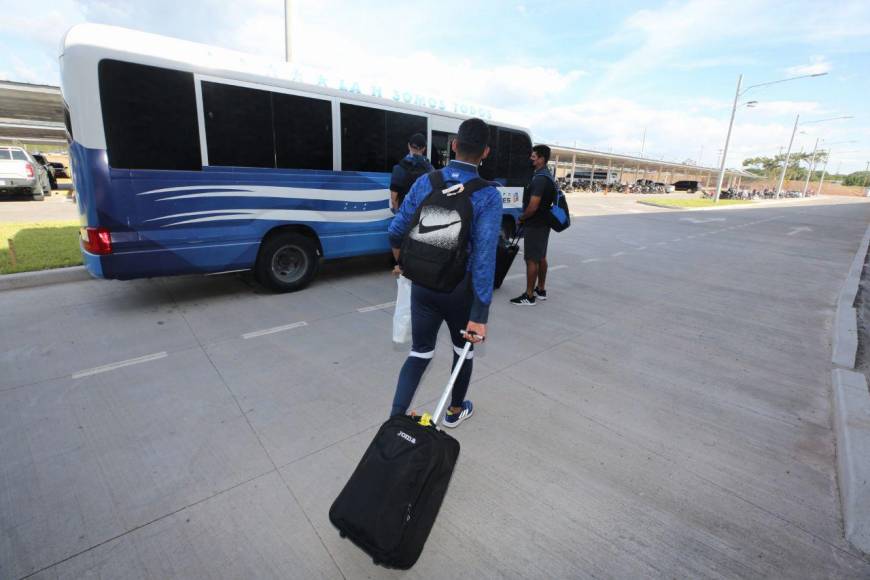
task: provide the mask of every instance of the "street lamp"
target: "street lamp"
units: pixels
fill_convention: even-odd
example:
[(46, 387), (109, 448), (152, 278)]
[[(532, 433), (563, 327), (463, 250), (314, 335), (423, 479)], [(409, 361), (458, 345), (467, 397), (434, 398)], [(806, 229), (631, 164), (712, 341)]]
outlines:
[[(787, 151), (785, 160), (776, 191), (776, 198), (780, 197), (781, 192), (786, 172), (795, 135), (796, 134), (799, 122), (799, 113), (796, 117), (795, 123)], [(804, 125), (832, 121), (836, 120), (854, 118), (851, 116), (840, 116), (838, 117), (834, 117), (804, 122)]]
[(292, 60), (291, 28), (292, 20), (292, 0), (285, 0), (285, 52), (286, 60), (289, 64)]
[[(724, 180), (725, 168), (725, 163), (736, 110), (739, 98), (751, 89), (763, 86), (780, 83), (803, 78), (824, 76), (828, 73), (816, 73), (814, 74), (802, 75), (779, 80), (761, 83), (747, 87), (741, 92), (742, 79), (743, 75), (739, 75), (732, 111), (720, 165), (720, 171), (714, 199), (714, 202), (718, 202), (721, 189)], [(758, 101), (750, 101), (753, 107)]]

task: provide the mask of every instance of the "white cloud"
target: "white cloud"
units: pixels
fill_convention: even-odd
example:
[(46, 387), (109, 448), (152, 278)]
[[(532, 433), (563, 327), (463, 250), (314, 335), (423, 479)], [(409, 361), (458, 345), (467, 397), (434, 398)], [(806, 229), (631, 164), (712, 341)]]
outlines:
[(809, 64), (793, 66), (786, 69), (786, 73), (791, 76), (795, 76), (827, 73), (832, 69), (831, 64), (822, 56), (813, 56)]
[[(299, 62), (354, 79), (376, 81), (417, 92), (481, 104), (500, 111), (495, 117), (532, 128), (538, 140), (571, 143), (576, 139), (585, 147), (635, 154), (639, 151), (644, 126), (648, 128), (646, 151), (673, 160), (697, 157), (703, 145), (705, 164), (712, 165), (725, 137), (731, 99), (703, 97), (705, 87), (693, 87), (684, 99), (674, 96), (662, 109), (644, 101), (661, 96), (636, 91), (635, 84), (669, 68), (686, 71), (743, 65), (759, 67), (766, 50), (788, 38), (816, 44), (846, 38), (850, 47), (860, 45), (867, 29), (853, 24), (868, 21), (870, 2), (845, 2), (836, 10), (821, 11), (815, 19), (806, 19), (803, 10), (783, 10), (778, 3), (747, 0), (676, 0), (630, 14), (608, 39), (597, 44), (620, 56), (599, 75), (549, 66), (547, 60), (506, 62), (484, 51), (474, 58), (452, 60), (444, 56), (438, 40), (421, 43), (418, 37), (432, 38), (433, 14), (424, 10), (405, 10), (387, 19), (370, 5), (342, 3), (338, 0), (303, 1), (294, 2), (294, 56)], [(48, 8), (18, 2), (1, 13), (14, 15), (0, 20), (0, 34), (15, 35), (43, 46), (43, 57), (28, 55), (26, 67), (13, 66), (9, 59), (1, 63), (8, 77), (33, 82), (57, 82), (56, 57), (59, 39), (70, 23), (86, 20), (114, 24), (248, 52), (280, 61), (284, 54), (283, 3), (278, 0), (240, 0), (229, 4), (211, 0), (184, 3), (156, 0), (58, 0)], [(825, 115), (821, 104), (810, 101), (762, 101), (754, 111), (739, 110), (728, 165), (738, 165), (743, 156), (774, 153), (787, 143), (792, 128), (787, 118), (795, 113)], [(819, 55), (792, 70), (816, 67), (811, 73), (832, 65)], [(504, 7), (515, 18), (527, 18), (526, 3), (520, 2)], [(838, 54), (827, 46), (811, 48), (809, 54)], [(728, 42), (736, 47), (757, 46), (764, 50), (727, 51)], [(35, 29), (25, 24), (47, 18), (50, 25)], [(439, 42), (457, 42), (444, 33)]]

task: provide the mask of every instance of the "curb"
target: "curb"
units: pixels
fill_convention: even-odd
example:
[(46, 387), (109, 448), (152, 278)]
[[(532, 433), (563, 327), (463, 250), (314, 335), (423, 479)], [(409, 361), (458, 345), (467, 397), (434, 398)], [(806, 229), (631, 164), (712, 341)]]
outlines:
[(837, 443), (837, 470), (845, 536), (851, 544), (866, 554), (870, 554), (870, 459), (870, 396), (864, 374), (842, 369), (835, 369), (831, 372), (834, 391), (834, 419)]
[(832, 363), (833, 409), (836, 444), (837, 475), (845, 537), (853, 546), (870, 556), (870, 395), (866, 378), (863, 374), (854, 371), (858, 344), (857, 311), (854, 306), (870, 242), (870, 226), (868, 226), (840, 292), (834, 320), (832, 347)]
[(26, 272), (4, 275), (0, 276), (0, 291), (20, 289), (54, 284), (74, 282), (93, 279), (84, 266), (71, 267), (52, 269), (33, 272)]
[(858, 342), (857, 329), (857, 312), (854, 306), (857, 295), (862, 272), (870, 243), (870, 227), (868, 227), (860, 245), (839, 295), (834, 325), (832, 362), (836, 366), (854, 369)]

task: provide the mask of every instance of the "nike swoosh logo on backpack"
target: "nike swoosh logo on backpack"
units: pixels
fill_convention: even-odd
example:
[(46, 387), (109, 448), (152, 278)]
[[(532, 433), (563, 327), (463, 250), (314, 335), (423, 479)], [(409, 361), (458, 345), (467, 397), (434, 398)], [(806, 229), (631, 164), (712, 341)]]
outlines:
[(418, 226), (418, 230), (419, 234), (424, 234), (439, 230), (444, 229), (453, 225), (461, 223), (462, 220), (460, 220), (441, 225), (429, 226), (424, 225), (422, 219)]

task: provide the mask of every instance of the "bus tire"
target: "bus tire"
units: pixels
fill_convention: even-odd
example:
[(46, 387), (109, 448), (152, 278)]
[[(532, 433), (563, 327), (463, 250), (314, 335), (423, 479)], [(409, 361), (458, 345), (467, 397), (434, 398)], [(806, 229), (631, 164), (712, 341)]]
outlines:
[(313, 279), (319, 267), (319, 262), (316, 243), (310, 237), (297, 233), (285, 232), (267, 238), (261, 246), (255, 269), (256, 277), (260, 283), (276, 292), (293, 292), (305, 288)]

